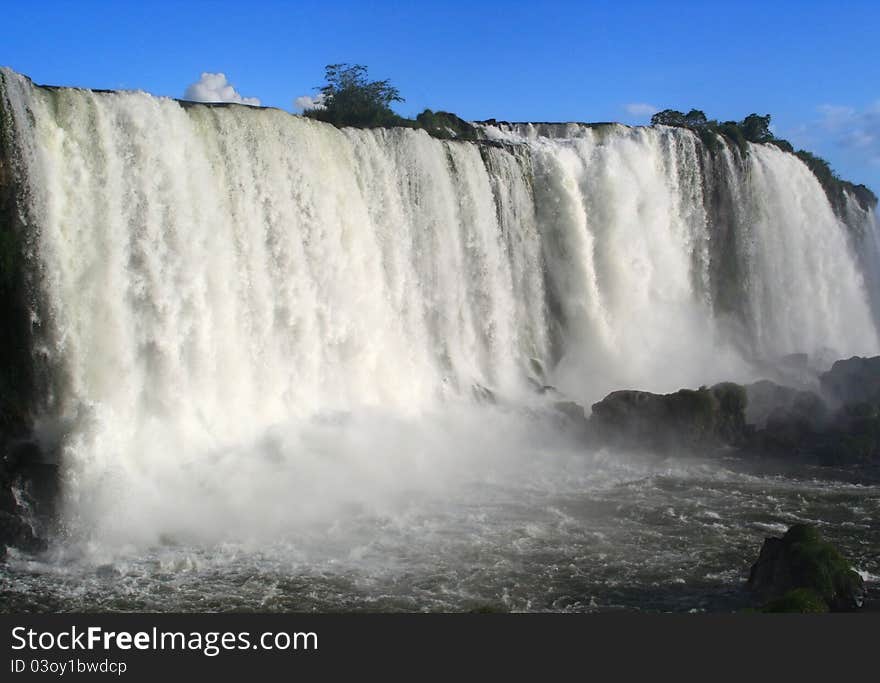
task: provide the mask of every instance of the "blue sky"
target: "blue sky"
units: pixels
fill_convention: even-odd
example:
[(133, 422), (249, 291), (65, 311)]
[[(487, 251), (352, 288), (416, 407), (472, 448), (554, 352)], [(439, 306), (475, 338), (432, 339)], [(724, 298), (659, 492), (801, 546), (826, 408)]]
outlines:
[(739, 119), (752, 112), (772, 114), (775, 133), (828, 159), (842, 176), (880, 190), (880, 46), (880, 1), (825, 2), (777, 0), (724, 2), (624, 2), (456, 2), (327, 2), (157, 2), (31, 2), (3, 0), (4, 37), (0, 43), (0, 62), (42, 83), (100, 88), (140, 89), (177, 98), (205, 72), (223, 73), (240, 96), (258, 98), (262, 104), (292, 110), (295, 97), (314, 93), (327, 63), (344, 62), (367, 64), (372, 78), (389, 78), (407, 100), (396, 109), (408, 116), (427, 108), (451, 110), (468, 119), (620, 121), (645, 124), (651, 108), (702, 109), (714, 119)]

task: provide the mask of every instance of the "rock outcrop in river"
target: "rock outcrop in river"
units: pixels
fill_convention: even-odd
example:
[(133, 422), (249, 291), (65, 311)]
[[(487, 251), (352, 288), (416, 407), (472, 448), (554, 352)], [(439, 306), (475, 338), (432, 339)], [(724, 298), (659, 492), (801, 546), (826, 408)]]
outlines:
[(839, 611), (852, 611), (863, 607), (865, 592), (864, 582), (832, 544), (823, 539), (813, 526), (798, 524), (791, 527), (782, 538), (766, 538), (756, 563), (752, 566), (747, 586), (764, 604), (764, 611), (775, 612), (785, 611), (806, 612)]
[(880, 358), (853, 358), (836, 362), (830, 370), (819, 377), (819, 393), (801, 388), (788, 387), (766, 380), (746, 385), (726, 383), (694, 390), (686, 389), (664, 395), (632, 390), (616, 391), (592, 406), (589, 428), (591, 438), (598, 444), (668, 454), (687, 452), (704, 454), (716, 448), (733, 448), (744, 454), (831, 466), (877, 466), (880, 462)]

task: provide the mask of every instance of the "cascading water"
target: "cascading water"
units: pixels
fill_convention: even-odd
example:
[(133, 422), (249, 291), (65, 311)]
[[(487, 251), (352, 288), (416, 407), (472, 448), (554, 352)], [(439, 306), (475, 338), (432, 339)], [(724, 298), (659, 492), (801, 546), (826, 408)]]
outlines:
[[(719, 140), (720, 151), (711, 154), (694, 134), (679, 129), (608, 126), (485, 126), (486, 143), (441, 141), (415, 130), (344, 130), (275, 110), (186, 104), (137, 92), (106, 93), (38, 87), (6, 69), (0, 75), (2, 106), (9, 115), (41, 289), (46, 336), (39, 351), (57, 379), (49, 411), (67, 425), (63, 451), (66, 525), (73, 538), (88, 538), (99, 557), (172, 539), (193, 544), (288, 534), (303, 520), (335, 520), (342, 509), (387, 514), (410, 491), (466, 492), (474, 481), (585, 487), (593, 477), (559, 465), (560, 479), (546, 474), (547, 450), (569, 454), (578, 448), (552, 425), (528, 418), (542, 403), (532, 384), (551, 384), (585, 405), (622, 386), (661, 391), (754, 375), (753, 365), (795, 352), (874, 355), (880, 348), (867, 282), (877, 283), (877, 268), (857, 258), (851, 230), (833, 211), (815, 177), (799, 160), (772, 147), (753, 145), (744, 153)], [(877, 263), (877, 223), (869, 214), (872, 255)]]
[(875, 320), (880, 320), (880, 222), (876, 213), (876, 209), (866, 209), (862, 207), (852, 197), (847, 196), (846, 209), (847, 225), (853, 226), (853, 246), (856, 251), (864, 273), (873, 315)]

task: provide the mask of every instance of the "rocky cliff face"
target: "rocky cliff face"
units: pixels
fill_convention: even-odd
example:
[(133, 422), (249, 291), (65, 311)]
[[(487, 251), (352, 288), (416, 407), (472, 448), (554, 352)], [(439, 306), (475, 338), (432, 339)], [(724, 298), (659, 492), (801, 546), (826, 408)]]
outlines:
[(0, 319), (2, 326), (0, 337), (0, 559), (5, 556), (7, 546), (15, 546), (27, 550), (38, 550), (45, 542), (39, 538), (40, 519), (44, 520), (50, 515), (51, 503), (55, 496), (57, 469), (35, 437), (33, 420), (38, 392), (33, 352), (36, 323), (30, 313), (35, 292), (31, 282), (32, 275), (25, 266), (27, 259), (26, 220), (19, 202), (23, 189), (14, 170), (15, 161), (12, 152), (10, 119), (0, 100)]

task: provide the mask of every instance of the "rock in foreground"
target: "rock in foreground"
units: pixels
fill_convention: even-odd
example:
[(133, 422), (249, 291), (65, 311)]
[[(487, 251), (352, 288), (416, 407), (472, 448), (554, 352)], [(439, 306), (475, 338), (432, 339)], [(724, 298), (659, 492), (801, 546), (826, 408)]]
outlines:
[(865, 593), (864, 582), (834, 546), (823, 539), (815, 528), (808, 525), (799, 524), (791, 527), (782, 538), (766, 538), (757, 561), (751, 569), (747, 587), (764, 603), (766, 611), (820, 612), (825, 611), (852, 611), (863, 607)]

